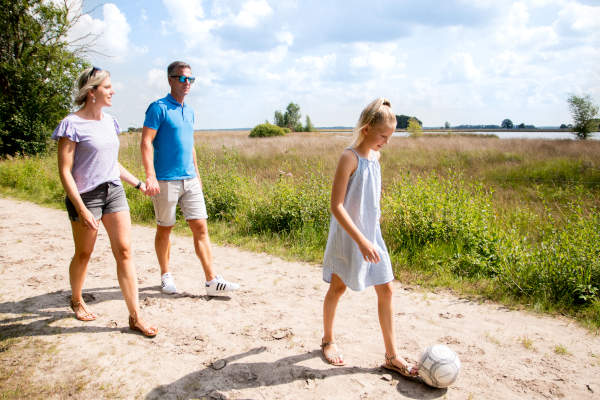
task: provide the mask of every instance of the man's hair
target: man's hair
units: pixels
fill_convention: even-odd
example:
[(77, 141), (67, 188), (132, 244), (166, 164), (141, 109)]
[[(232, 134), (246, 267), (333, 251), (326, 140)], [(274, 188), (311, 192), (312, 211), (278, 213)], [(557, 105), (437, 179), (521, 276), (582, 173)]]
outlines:
[(169, 76), (173, 75), (176, 71), (183, 68), (187, 68), (191, 69), (190, 65), (182, 61), (174, 61), (168, 66), (168, 70), (167, 71)]

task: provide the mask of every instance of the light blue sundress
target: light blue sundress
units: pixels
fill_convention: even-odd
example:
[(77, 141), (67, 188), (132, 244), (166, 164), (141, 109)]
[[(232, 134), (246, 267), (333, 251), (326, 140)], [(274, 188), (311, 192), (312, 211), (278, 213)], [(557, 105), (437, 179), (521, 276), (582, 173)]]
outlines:
[(323, 261), (323, 281), (330, 283), (333, 272), (339, 276), (348, 288), (357, 291), (361, 291), (370, 286), (388, 283), (394, 279), (390, 258), (381, 233), (380, 222), (381, 174), (378, 160), (361, 157), (354, 149), (348, 148), (358, 157), (358, 166), (349, 179), (348, 185), (344, 201), (344, 207), (354, 223), (364, 236), (374, 244), (379, 254), (381, 261), (376, 264), (365, 261), (358, 246), (338, 222), (332, 214), (331, 218), (329, 234)]

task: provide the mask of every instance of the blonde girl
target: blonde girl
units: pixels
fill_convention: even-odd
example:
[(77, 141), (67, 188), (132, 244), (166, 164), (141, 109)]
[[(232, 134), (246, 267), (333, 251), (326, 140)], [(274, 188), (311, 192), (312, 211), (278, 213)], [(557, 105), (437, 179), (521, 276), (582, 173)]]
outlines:
[(333, 326), (337, 305), (347, 286), (354, 291), (361, 291), (370, 286), (374, 286), (378, 300), (378, 314), (385, 347), (385, 362), (382, 367), (399, 372), (402, 376), (411, 377), (418, 374), (418, 366), (408, 366), (406, 361), (398, 356), (395, 347), (395, 337), (392, 319), (393, 312), (392, 301), (392, 282), (394, 278), (388, 251), (382, 237), (379, 221), (380, 217), (381, 178), (379, 161), (380, 151), (388, 142), (395, 130), (396, 120), (389, 101), (383, 98), (379, 98), (370, 103), (362, 112), (354, 132), (354, 137), (351, 146), (344, 150), (338, 163), (333, 182), (331, 198), (331, 211), (332, 215), (329, 234), (323, 262), (323, 280), (331, 284), (324, 300), (323, 311), (324, 333), (321, 345), (323, 356), (330, 364), (338, 366), (344, 365), (344, 360), (334, 341)]

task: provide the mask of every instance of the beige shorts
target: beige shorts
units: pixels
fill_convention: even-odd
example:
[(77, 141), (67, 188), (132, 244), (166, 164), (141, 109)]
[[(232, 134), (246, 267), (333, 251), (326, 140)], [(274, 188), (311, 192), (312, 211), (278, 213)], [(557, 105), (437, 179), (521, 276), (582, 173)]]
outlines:
[(160, 193), (152, 197), (157, 225), (164, 226), (174, 226), (176, 219), (176, 208), (178, 204), (186, 220), (199, 219), (208, 219), (202, 188), (197, 178), (182, 180), (159, 180)]

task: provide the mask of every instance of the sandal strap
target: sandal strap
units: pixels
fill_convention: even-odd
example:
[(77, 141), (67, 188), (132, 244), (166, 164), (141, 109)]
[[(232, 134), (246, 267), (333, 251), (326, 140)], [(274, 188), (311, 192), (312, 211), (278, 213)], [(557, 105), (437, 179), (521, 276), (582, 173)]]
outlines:
[(327, 341), (329, 342), (322, 341), (321, 345), (320, 346), (323, 350), (326, 347), (330, 345), (335, 344), (335, 342), (333, 341)]

